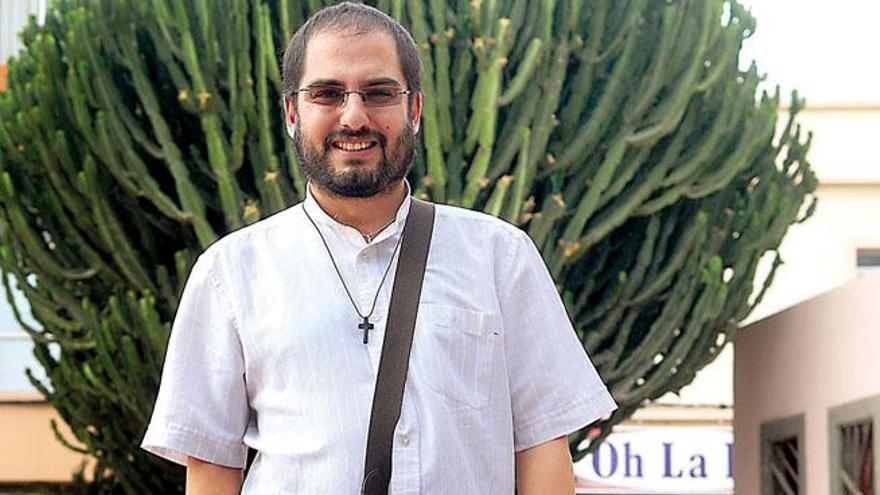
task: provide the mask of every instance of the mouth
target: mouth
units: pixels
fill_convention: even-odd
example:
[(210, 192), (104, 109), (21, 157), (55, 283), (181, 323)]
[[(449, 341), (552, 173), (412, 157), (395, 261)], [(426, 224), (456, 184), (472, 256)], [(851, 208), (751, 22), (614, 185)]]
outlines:
[(377, 146), (378, 142), (374, 140), (336, 140), (331, 143), (332, 148), (348, 153), (365, 153)]

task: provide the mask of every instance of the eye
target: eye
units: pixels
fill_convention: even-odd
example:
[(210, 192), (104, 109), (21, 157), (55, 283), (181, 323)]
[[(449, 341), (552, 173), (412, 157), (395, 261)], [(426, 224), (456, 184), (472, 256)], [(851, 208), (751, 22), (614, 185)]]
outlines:
[(321, 104), (335, 104), (342, 100), (344, 93), (341, 89), (333, 88), (314, 88), (309, 91), (308, 96), (313, 102)]
[(380, 104), (389, 103), (395, 100), (399, 93), (396, 89), (388, 87), (384, 88), (372, 88), (364, 90), (365, 99), (374, 104)]

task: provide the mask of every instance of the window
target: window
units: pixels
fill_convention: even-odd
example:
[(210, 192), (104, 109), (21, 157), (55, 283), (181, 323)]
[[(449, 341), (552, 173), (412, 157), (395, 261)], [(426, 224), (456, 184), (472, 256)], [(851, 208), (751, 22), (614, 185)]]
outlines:
[(875, 425), (880, 415), (880, 395), (846, 404), (831, 409), (829, 413), (829, 432), (831, 493), (835, 495), (878, 495), (876, 476), (880, 470), (880, 461), (877, 457), (877, 442), (875, 434)]
[(771, 451), (769, 465), (772, 489), (771, 492), (774, 495), (785, 495), (791, 493), (798, 493), (798, 454), (799, 450), (797, 436), (784, 438), (770, 444)]
[(804, 415), (790, 417), (772, 420), (761, 425), (762, 495), (799, 495), (805, 493), (804, 448)]
[(871, 463), (873, 452), (872, 427), (873, 425), (871, 419), (859, 422), (840, 426), (839, 431), (841, 448), (840, 453), (840, 465), (838, 474), (845, 495), (865, 495), (873, 492), (873, 467)]
[(880, 249), (857, 249), (857, 273), (861, 275), (868, 272), (880, 270)]

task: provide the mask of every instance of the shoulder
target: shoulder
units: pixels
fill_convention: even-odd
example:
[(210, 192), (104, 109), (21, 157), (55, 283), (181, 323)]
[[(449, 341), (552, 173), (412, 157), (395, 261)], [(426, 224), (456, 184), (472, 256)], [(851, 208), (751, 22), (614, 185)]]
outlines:
[[(445, 259), (469, 259), (473, 264), (493, 266), (496, 273), (503, 272), (511, 267), (514, 259), (532, 242), (529, 236), (518, 227), (498, 218), (488, 214), (459, 207), (444, 205), (437, 205), (434, 238), (435, 243), (445, 247), (442, 251), (446, 254)], [(472, 254), (473, 260), (467, 257)]]
[(294, 231), (299, 224), (302, 213), (302, 203), (298, 203), (256, 222), (228, 233), (218, 239), (213, 243), (201, 254), (200, 258), (214, 259), (219, 258), (238, 258), (250, 252), (258, 251), (265, 246), (270, 246), (284, 239), (289, 241), (295, 239)]
[(471, 239), (478, 238), (483, 238), (497, 243), (516, 244), (528, 238), (527, 234), (517, 227), (506, 221), (485, 213), (454, 206), (436, 204), (436, 224), (439, 229), (453, 229), (461, 231), (466, 231)]

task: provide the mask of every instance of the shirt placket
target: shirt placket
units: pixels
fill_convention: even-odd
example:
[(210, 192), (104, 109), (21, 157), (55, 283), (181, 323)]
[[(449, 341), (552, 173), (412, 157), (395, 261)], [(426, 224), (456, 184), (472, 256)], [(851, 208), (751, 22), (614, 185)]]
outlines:
[[(394, 277), (395, 267), (391, 266), (383, 286), (379, 286), (385, 271), (391, 261), (391, 253), (379, 250), (388, 249), (391, 241), (381, 240), (368, 245), (353, 249), (355, 253), (354, 274), (357, 285), (357, 293), (356, 297), (361, 314), (369, 314), (374, 299), (379, 291), (375, 310), (370, 320), (375, 326), (370, 332), (366, 348), (373, 370), (377, 375), (380, 360)], [(395, 431), (392, 449), (392, 481), (389, 492), (395, 495), (417, 495), (421, 493), (420, 445), (420, 436), (412, 398), (404, 391), (401, 415)]]
[(395, 431), (392, 449), (392, 480), (389, 492), (393, 495), (417, 495), (421, 493), (420, 486), (420, 437), (417, 419), (411, 397), (404, 392), (401, 416)]
[[(368, 312), (377, 291), (380, 291), (373, 316), (371, 320), (376, 327), (371, 331), (367, 349), (373, 369), (377, 373), (380, 360), (389, 307), (389, 300), (394, 280), (395, 267), (391, 266), (387, 277), (380, 290), (378, 286), (386, 269), (391, 261), (391, 253), (382, 251), (380, 256), (380, 249), (391, 249), (393, 241), (387, 240), (362, 247), (356, 258), (356, 269), (361, 293), (359, 297), (363, 302), (362, 313)], [(392, 451), (392, 481), (389, 492), (395, 495), (420, 495), (420, 439), (412, 398), (404, 391), (401, 415), (395, 430)]]
[[(377, 258), (375, 246), (368, 245), (360, 248), (355, 259), (355, 274), (358, 286), (358, 304), (361, 314), (365, 315), (369, 314), (382, 276), (381, 270), (377, 265)], [(377, 374), (381, 350), (381, 344), (385, 318), (379, 301), (369, 321), (375, 326), (369, 332), (366, 347), (374, 374)]]

